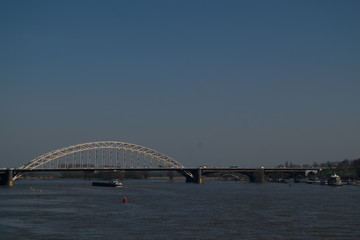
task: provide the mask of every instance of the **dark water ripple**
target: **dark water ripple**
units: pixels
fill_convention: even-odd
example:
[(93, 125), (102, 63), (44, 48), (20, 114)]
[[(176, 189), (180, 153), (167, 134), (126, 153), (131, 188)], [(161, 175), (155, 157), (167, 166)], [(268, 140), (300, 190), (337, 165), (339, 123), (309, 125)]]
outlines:
[[(248, 183), (208, 181), (201, 185), (162, 181), (132, 181), (124, 181), (124, 188), (113, 188), (91, 187), (89, 181), (16, 181), (14, 188), (0, 188), (0, 239), (166, 239), (296, 239), (360, 239), (360, 188), (355, 186), (332, 187), (302, 184), (252, 184)], [(126, 195), (128, 199), (128, 204), (122, 204), (122, 199)]]

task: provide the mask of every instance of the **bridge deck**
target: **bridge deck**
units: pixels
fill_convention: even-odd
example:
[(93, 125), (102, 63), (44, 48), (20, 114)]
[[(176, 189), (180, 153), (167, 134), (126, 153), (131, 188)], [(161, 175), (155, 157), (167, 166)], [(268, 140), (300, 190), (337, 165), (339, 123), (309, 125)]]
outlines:
[(202, 172), (208, 172), (206, 173), (215, 172), (252, 172), (262, 170), (266, 173), (275, 172), (303, 172), (315, 170), (322, 170), (318, 168), (218, 168), (220, 167), (212, 168), (200, 168), (196, 167), (184, 168), (136, 168), (132, 167), (116, 168), (110, 167), (112, 168), (47, 168), (27, 169), (23, 169), (13, 168), (14, 172), (20, 173), (27, 172), (55, 171), (169, 171), (190, 170), (194, 170), (201, 169)]

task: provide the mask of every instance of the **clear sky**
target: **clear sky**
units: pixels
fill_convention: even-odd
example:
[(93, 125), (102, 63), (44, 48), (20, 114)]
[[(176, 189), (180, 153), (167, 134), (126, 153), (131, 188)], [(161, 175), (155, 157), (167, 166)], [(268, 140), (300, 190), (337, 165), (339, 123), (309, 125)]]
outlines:
[(0, 167), (18, 167), (38, 156), (57, 148), (80, 143), (104, 140), (128, 142), (146, 146), (168, 155), (188, 167), (201, 165), (218, 166), (237, 165), (243, 167), (275, 166), (286, 161), (298, 164), (360, 158), (360, 1), (320, 1), (253, 1), (155, 1), (47, 1), (0, 1)]

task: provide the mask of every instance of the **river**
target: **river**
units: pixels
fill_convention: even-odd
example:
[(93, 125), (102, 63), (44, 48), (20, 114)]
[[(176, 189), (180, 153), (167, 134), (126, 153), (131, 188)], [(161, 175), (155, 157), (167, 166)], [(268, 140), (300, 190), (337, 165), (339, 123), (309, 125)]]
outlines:
[[(35, 180), (31, 181), (15, 181), (13, 188), (0, 188), (0, 239), (51, 239), (55, 240), (74, 239), (216, 239), (360, 239), (360, 187), (356, 186), (333, 187), (300, 183), (292, 184), (267, 183), (263, 184), (223, 181), (206, 181), (202, 184), (187, 184), (182, 181), (148, 180), (123, 180), (124, 188), (91, 187), (91, 181), (79, 180)], [(121, 203), (125, 195), (129, 203)]]

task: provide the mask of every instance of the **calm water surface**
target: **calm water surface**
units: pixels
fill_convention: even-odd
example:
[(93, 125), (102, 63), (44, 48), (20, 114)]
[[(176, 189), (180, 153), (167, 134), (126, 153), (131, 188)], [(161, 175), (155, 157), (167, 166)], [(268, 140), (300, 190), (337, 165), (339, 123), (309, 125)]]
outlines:
[[(180, 182), (127, 180), (123, 182), (124, 188), (91, 187), (91, 181), (16, 181), (14, 188), (0, 188), (0, 239), (170, 239), (360, 239), (360, 187), (354, 186), (333, 187), (303, 184), (279, 184), (275, 183), (257, 184), (234, 182), (206, 181), (201, 185)], [(129, 200), (127, 204), (121, 203), (124, 196)]]

